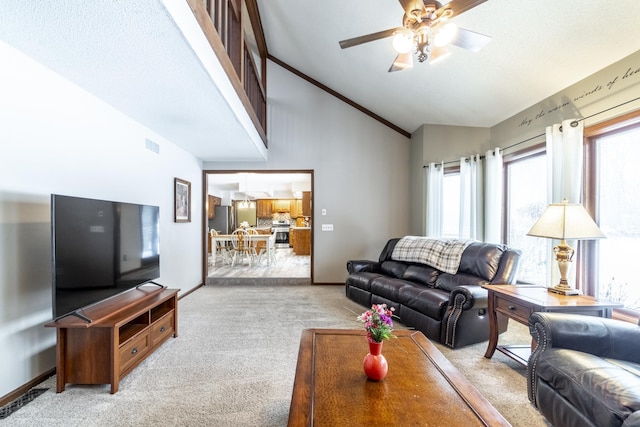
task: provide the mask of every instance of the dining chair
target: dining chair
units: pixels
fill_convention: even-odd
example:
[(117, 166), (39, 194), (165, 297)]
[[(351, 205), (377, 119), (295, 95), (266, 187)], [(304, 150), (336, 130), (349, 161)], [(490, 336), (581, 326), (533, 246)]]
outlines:
[(259, 241), (251, 238), (251, 236), (259, 234), (257, 230), (253, 228), (248, 228), (250, 229), (246, 229), (247, 233), (250, 235), (249, 250), (250, 255), (255, 262), (257, 263), (258, 259), (258, 245)]
[[(212, 250), (215, 248), (215, 252), (214, 259), (217, 259), (217, 256), (220, 255), (223, 263), (231, 263), (231, 255), (229, 250), (225, 242), (219, 241), (215, 241)], [(220, 234), (214, 229), (210, 230), (210, 235), (212, 238), (217, 236)]]
[(269, 247), (268, 251), (266, 247), (260, 249), (258, 253), (258, 263), (260, 262), (263, 255), (268, 253), (270, 257), (269, 264), (277, 264), (276, 249), (276, 232), (272, 233), (270, 236), (268, 242), (265, 244)]
[(242, 229), (237, 229), (232, 232), (231, 236), (232, 248), (232, 261), (231, 265), (234, 266), (237, 259), (240, 255), (241, 261), (246, 257), (249, 262), (250, 267), (252, 263), (251, 250), (250, 246), (251, 244), (250, 234), (246, 230)]

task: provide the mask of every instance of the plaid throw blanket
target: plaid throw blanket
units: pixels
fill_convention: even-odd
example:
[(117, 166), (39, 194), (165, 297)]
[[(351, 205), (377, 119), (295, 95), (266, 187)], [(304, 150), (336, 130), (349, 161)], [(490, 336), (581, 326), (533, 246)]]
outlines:
[(475, 241), (471, 240), (437, 239), (420, 236), (405, 236), (400, 239), (396, 245), (392, 253), (391, 259), (398, 261), (415, 262), (426, 264), (441, 271), (452, 274), (456, 274), (458, 269), (463, 251)]

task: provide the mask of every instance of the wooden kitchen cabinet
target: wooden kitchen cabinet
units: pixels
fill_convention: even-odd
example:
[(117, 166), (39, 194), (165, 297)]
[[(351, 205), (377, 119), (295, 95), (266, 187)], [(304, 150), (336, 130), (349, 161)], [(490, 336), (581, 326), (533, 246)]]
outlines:
[(279, 212), (281, 213), (286, 212), (290, 212), (291, 207), (290, 200), (291, 199), (274, 199), (272, 202), (272, 212)]
[(268, 199), (261, 199), (257, 200), (257, 217), (262, 218), (271, 217), (272, 215), (272, 200)]
[(207, 209), (208, 215), (208, 219), (212, 219), (215, 218), (215, 206), (220, 206), (221, 204), (221, 198), (210, 195), (208, 195), (208, 203)]
[(297, 218), (301, 216), (302, 216), (302, 200), (300, 199), (291, 199), (290, 204), (290, 217), (293, 218)]
[(311, 192), (303, 192), (302, 194), (301, 207), (302, 216), (306, 216), (309, 217), (312, 215), (311, 200)]
[(290, 228), (289, 237), (289, 246), (292, 248), (296, 247), (295, 246), (296, 236), (297, 238), (296, 229), (294, 228)]
[(293, 252), (297, 255), (310, 255), (311, 245), (310, 236), (311, 238), (311, 232), (310, 228), (292, 228), (290, 232), (290, 239), (292, 242)]

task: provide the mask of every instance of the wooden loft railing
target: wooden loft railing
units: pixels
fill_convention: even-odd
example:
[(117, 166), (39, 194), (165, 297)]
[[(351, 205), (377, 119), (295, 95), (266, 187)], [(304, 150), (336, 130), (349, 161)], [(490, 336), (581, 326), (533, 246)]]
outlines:
[[(266, 102), (266, 46), (258, 14), (256, 0), (187, 0), (187, 1), (215, 54), (222, 65), (239, 97), (262, 139), (265, 147), (268, 147), (266, 132), (267, 115)], [(247, 29), (251, 31), (257, 45), (257, 52), (253, 54), (250, 47), (246, 42), (245, 34)], [(243, 5), (246, 9), (250, 22), (243, 22)], [(254, 60), (255, 56), (259, 57), (259, 65)]]

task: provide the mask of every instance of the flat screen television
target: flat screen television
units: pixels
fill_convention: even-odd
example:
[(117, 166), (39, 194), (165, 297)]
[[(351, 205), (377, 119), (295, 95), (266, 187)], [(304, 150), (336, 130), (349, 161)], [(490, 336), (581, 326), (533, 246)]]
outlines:
[(159, 225), (159, 207), (146, 205), (100, 200), (51, 194), (52, 249), (53, 317), (57, 319), (73, 314), (90, 322), (92, 320), (82, 314), (82, 309), (143, 284), (153, 282), (160, 274)]

